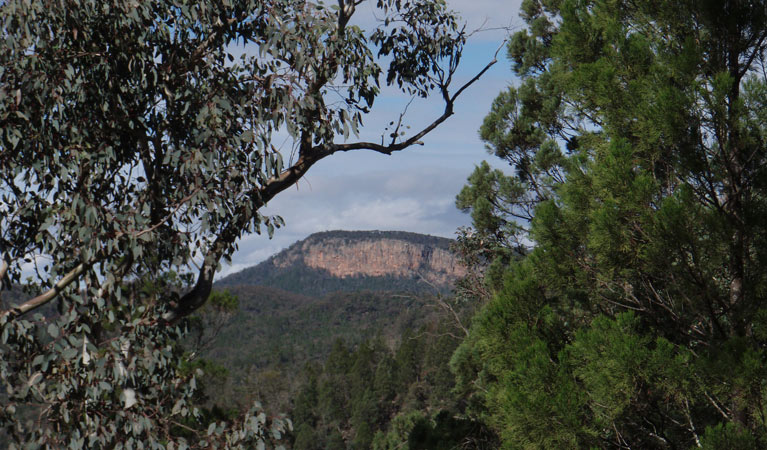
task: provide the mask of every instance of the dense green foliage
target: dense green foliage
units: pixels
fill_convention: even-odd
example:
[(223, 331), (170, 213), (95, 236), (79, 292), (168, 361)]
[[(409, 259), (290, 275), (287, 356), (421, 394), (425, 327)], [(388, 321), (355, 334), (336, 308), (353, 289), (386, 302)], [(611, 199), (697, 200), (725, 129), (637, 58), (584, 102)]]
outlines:
[(450, 246), (451, 240), (446, 238), (424, 234), (402, 231), (382, 231), (378, 230), (368, 231), (332, 230), (315, 233), (306, 238), (306, 241), (321, 241), (325, 239), (340, 239), (350, 243), (362, 241), (388, 239), (405, 241), (410, 243), (429, 246), (446, 249)]
[(528, 26), (510, 39), (507, 52), (520, 83), (499, 95), (480, 132), (491, 150), (515, 169), (510, 175), (479, 166), (459, 197), (457, 205), (472, 212), (476, 237), (497, 247), (527, 246), (527, 256), (506, 265), (490, 302), (474, 319), (470, 333), (451, 360), (460, 391), (472, 397), (473, 413), (499, 432), (504, 448), (764, 448), (767, 444), (767, 241), (767, 81), (765, 77), (767, 6), (763, 1), (524, 0), (521, 13)]
[(464, 406), (452, 395), (453, 377), (447, 364), (453, 351), (460, 341), (448, 332), (451, 324), (443, 322), (422, 327), (416, 332), (406, 331), (397, 346), (391, 351), (381, 340), (365, 341), (352, 352), (341, 340), (336, 342), (324, 365), (308, 367), (304, 372), (306, 379), (296, 398), (292, 414), (296, 426), (294, 445), (295, 450), (331, 449), (374, 449), (379, 450), (414, 449), (494, 448), (493, 435), (475, 421), (457, 418)]
[(240, 307), (236, 314), (231, 315), (201, 352), (202, 356), (228, 369), (228, 377), (216, 390), (217, 403), (246, 408), (255, 399), (260, 400), (268, 411), (275, 413), (289, 413), (296, 394), (302, 381), (298, 375), (306, 364), (322, 364), (330, 353), (336, 340), (342, 339), (348, 346), (356, 346), (375, 338), (393, 346), (405, 332), (435, 321), (441, 316), (431, 297), (417, 297), (395, 292), (340, 292), (321, 297), (307, 297), (271, 288), (251, 286), (234, 286), (229, 290), (240, 299)]
[[(0, 406), (0, 427), (8, 433), (11, 446), (114, 448), (259, 447), (281, 435), (286, 425), (254, 410), (234, 421), (212, 421), (196, 406), (199, 372), (183, 364), (196, 356), (181, 345), (190, 339), (187, 317), (209, 300), (216, 270), (236, 249), (241, 235), (265, 228), (270, 235), (283, 221), (258, 212), (269, 201), (295, 183), (317, 162), (338, 152), (371, 151), (388, 154), (409, 148), (452, 115), (455, 99), (469, 86), (451, 87), (466, 35), (442, 1), (379, 0), (368, 5), (370, 30), (351, 24), (360, 1), (252, 0), (9, 0), (0, 2), (0, 289), (6, 289), (30, 274), (29, 291), (34, 297), (0, 311), (0, 383), (8, 396)], [(383, 82), (405, 96), (425, 96), (436, 90), (445, 107), (420, 131), (393, 134), (387, 143), (356, 141), (363, 117), (371, 112)], [(32, 314), (45, 304), (56, 305), (57, 315)], [(15, 412), (36, 408), (36, 421), (25, 421)], [(284, 156), (276, 146), (292, 151)]]
[[(320, 296), (342, 291), (353, 292), (367, 290), (383, 292), (394, 292), (407, 293), (413, 295), (429, 295), (435, 291), (435, 287), (425, 282), (415, 273), (410, 277), (384, 276), (369, 276), (359, 275), (342, 278), (335, 277), (326, 270), (310, 267), (301, 261), (297, 261), (286, 267), (277, 267), (269, 259), (258, 265), (227, 277), (221, 282), (219, 286), (256, 285), (265, 285), (308, 296)], [(442, 291), (448, 291), (447, 287), (441, 286)]]
[[(467, 448), (493, 449), (497, 446), (496, 436), (481, 423), (465, 415), (465, 397), (453, 394), (454, 378), (448, 363), (454, 350), (465, 336), (464, 324), (471, 315), (475, 304), (448, 297), (408, 294), (390, 290), (386, 292), (363, 291), (346, 292), (360, 281), (345, 278), (336, 280), (345, 290), (320, 297), (311, 297), (263, 286), (242, 285), (229, 287), (228, 292), (240, 299), (237, 312), (229, 316), (201, 353), (211, 367), (228, 368), (206, 378), (207, 406), (212, 413), (222, 414), (243, 409), (255, 398), (262, 400), (267, 412), (285, 412), (296, 424), (289, 443), (295, 449), (318, 448), (434, 449)], [(199, 318), (208, 323), (214, 322), (209, 304)]]

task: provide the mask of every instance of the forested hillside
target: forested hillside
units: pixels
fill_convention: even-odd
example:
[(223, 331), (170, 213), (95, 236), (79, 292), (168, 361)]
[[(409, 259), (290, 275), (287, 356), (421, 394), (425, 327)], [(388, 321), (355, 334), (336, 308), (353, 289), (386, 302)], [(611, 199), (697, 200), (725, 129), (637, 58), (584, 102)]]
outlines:
[(375, 339), (391, 347), (397, 344), (405, 332), (436, 321), (441, 315), (436, 300), (428, 296), (419, 297), (395, 292), (340, 292), (320, 297), (310, 298), (275, 289), (262, 287), (237, 286), (227, 290), (239, 299), (239, 309), (227, 319), (214, 339), (205, 346), (201, 354), (207, 359), (226, 368), (230, 374), (222, 394), (227, 404), (247, 405), (257, 399), (262, 401), (269, 411), (276, 413), (289, 412), (298, 382), (298, 373), (307, 364), (322, 364), (330, 353), (335, 341), (341, 340), (353, 348), (365, 341)]
[[(453, 351), (465, 334), (463, 328), (471, 308), (443, 295), (434, 284), (422, 281), (449, 274), (454, 281), (467, 270), (450, 250), (451, 240), (404, 232), (360, 232), (336, 231), (312, 235), (259, 265), (222, 280), (211, 304), (189, 323), (196, 332), (189, 344), (205, 360), (207, 404), (226, 416), (259, 400), (269, 414), (286, 414), (294, 420), (295, 432), (288, 437), (298, 448), (370, 448), (376, 436), (379, 449), (406, 442), (416, 424), (425, 433), (421, 439), (429, 443), (433, 415), (442, 413), (442, 421), (449, 421), (461, 405), (450, 393), (454, 382), (447, 363)], [(333, 263), (370, 272), (381, 269), (360, 263), (359, 244), (381, 253), (376, 260), (385, 262), (389, 276), (336, 276), (331, 270), (309, 268), (303, 259), (313, 251), (334, 252)], [(433, 262), (435, 251), (441, 251), (442, 264)], [(441, 291), (453, 290), (454, 284), (442, 284)], [(421, 278), (415, 278), (410, 269), (418, 269)], [(446, 274), (444, 267), (459, 268)], [(389, 429), (395, 418), (398, 429)], [(476, 438), (488, 439), (479, 430)], [(454, 433), (450, 439), (458, 440), (460, 436)], [(228, 308), (216, 306), (232, 302)]]
[[(344, 449), (351, 448), (447, 450), (471, 442), (472, 448), (492, 449), (497, 447), (496, 435), (480, 422), (464, 416), (467, 398), (453, 394), (454, 380), (449, 364), (452, 353), (464, 338), (462, 321), (468, 321), (470, 309), (449, 299), (423, 295), (419, 297), (388, 292), (342, 292), (319, 298), (310, 298), (266, 287), (237, 286), (227, 291), (239, 299), (239, 310), (231, 314), (215, 338), (202, 348), (206, 376), (203, 381), (212, 413), (225, 418), (255, 401), (260, 401), (269, 414), (286, 414), (293, 421), (294, 432), (287, 435), (286, 445), (295, 449)], [(212, 311), (204, 311), (201, 320), (211, 319)], [(455, 317), (446, 306), (459, 312)]]

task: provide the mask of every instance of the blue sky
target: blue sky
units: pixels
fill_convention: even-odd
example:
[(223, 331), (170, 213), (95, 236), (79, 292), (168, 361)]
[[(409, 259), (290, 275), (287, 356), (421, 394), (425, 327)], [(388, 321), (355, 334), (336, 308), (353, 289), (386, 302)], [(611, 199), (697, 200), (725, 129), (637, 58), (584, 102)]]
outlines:
[[(454, 207), (454, 200), (473, 168), (483, 160), (493, 161), (478, 136), (478, 130), (496, 95), (512, 83), (510, 67), (502, 49), (498, 62), (483, 78), (460, 97), (455, 108), (455, 114), (423, 140), (424, 144), (387, 156), (371, 152), (356, 152), (334, 155), (318, 163), (299, 184), (275, 198), (263, 212), (269, 215), (281, 215), (287, 224), (270, 239), (264, 235), (247, 235), (239, 241), (239, 251), (233, 255), (232, 265), (223, 265), (219, 277), (249, 267), (314, 232), (337, 229), (356, 230), (402, 230), (454, 238), (456, 228), (469, 224), (469, 218)], [(490, 61), (508, 32), (497, 28), (518, 29), (521, 25), (518, 13), (520, 0), (447, 0), (448, 6), (459, 13), (467, 23), (467, 31), (479, 28), (496, 29), (475, 33), (467, 44), (456, 84), (469, 79)], [(397, 119), (401, 110), (410, 99), (387, 90), (376, 101), (375, 113), (367, 119), (360, 138), (379, 140), (388, 121)], [(403, 121), (415, 130), (439, 116), (443, 107), (438, 98), (412, 102)], [(365, 7), (364, 3), (358, 12), (364, 22)]]

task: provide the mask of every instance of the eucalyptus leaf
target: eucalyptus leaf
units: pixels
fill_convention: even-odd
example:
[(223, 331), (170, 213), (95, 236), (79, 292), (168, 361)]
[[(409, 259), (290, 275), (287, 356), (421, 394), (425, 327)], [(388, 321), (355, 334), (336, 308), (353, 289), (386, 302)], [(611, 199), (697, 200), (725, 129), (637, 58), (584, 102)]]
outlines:
[[(11, 446), (122, 448), (257, 448), (285, 436), (267, 432), (274, 421), (259, 408), (214, 423), (207, 437), (201, 398), (206, 376), (197, 376), (186, 346), (191, 340), (186, 321), (207, 302), (215, 271), (232, 256), (241, 238), (264, 223), (270, 238), (283, 220), (262, 218), (260, 210), (321, 160), (343, 150), (380, 92), (380, 77), (408, 92), (429, 93), (431, 79), (456, 70), (450, 63), (461, 54), (465, 37), (443, 2), (384, 0), (359, 9), (349, 0), (331, 8), (310, 1), (74, 0), (9, 0), (0, 2), (0, 28), (4, 33), (0, 54), (0, 258), (9, 265), (2, 277), (16, 284), (29, 273), (29, 295), (15, 310), (0, 311), (0, 381), (19, 398), (26, 398), (29, 390), (20, 374), (44, 372), (44, 380), (34, 384), (35, 402), (46, 405), (35, 422), (26, 422), (24, 414), (0, 417)], [(452, 113), (452, 99), (432, 120), (436, 126)], [(376, 143), (358, 142), (358, 150), (382, 151)], [(394, 16), (404, 20), (393, 31), (383, 23)], [(24, 318), (34, 309), (44, 314), (31, 322)], [(247, 49), (239, 60), (232, 58), (235, 47)], [(347, 14), (370, 14), (369, 19), (353, 20)], [(183, 410), (196, 412), (176, 422)]]

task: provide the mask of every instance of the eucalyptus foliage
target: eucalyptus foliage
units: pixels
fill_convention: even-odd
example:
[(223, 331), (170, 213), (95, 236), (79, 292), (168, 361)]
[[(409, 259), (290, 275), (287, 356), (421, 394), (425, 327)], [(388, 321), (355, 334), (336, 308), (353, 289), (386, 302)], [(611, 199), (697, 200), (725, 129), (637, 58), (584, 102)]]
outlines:
[(480, 131), (490, 150), (514, 169), (509, 175), (479, 166), (457, 202), (472, 213), (477, 234), (496, 246), (522, 244), (528, 250), (525, 258), (509, 263), (491, 301), (475, 319), (470, 335), (451, 361), (463, 391), (474, 398), (475, 411), (497, 431), (507, 448), (762, 448), (767, 447), (767, 309), (767, 227), (767, 133), (765, 115), (767, 96), (767, 4), (762, 1), (720, 1), (524, 0), (520, 12), (528, 27), (512, 36), (507, 51), (519, 83), (498, 96)]
[[(376, 25), (366, 32), (351, 20), (362, 1), (342, 0), (332, 4), (299, 0), (154, 0), (11, 0), (0, 3), (0, 278), (4, 288), (22, 281), (22, 268), (35, 275), (26, 282), (32, 298), (0, 311), (0, 377), (7, 393), (0, 409), (0, 423), (13, 441), (55, 447), (159, 447), (263, 445), (269, 436), (276, 439), (289, 424), (268, 419), (256, 411), (235, 423), (201, 423), (193, 402), (197, 374), (181, 370), (182, 349), (176, 342), (187, 332), (183, 318), (206, 303), (217, 267), (236, 250), (239, 236), (265, 228), (270, 235), (283, 222), (277, 217), (265, 217), (258, 211), (273, 197), (298, 181), (314, 163), (339, 151), (370, 150), (387, 154), (410, 147), (451, 115), (456, 97), (482, 74), (455, 88), (450, 87), (466, 36), (442, 1), (379, 0), (364, 8), (375, 10)], [(399, 130), (380, 143), (353, 140), (380, 92), (381, 80), (410, 96), (426, 96), (435, 91), (444, 101), (444, 108), (426, 128), (407, 136)], [(30, 312), (52, 301), (57, 310), (33, 316)], [(171, 273), (188, 274), (187, 281), (169, 279)], [(194, 439), (182, 439), (182, 428), (193, 432)]]

